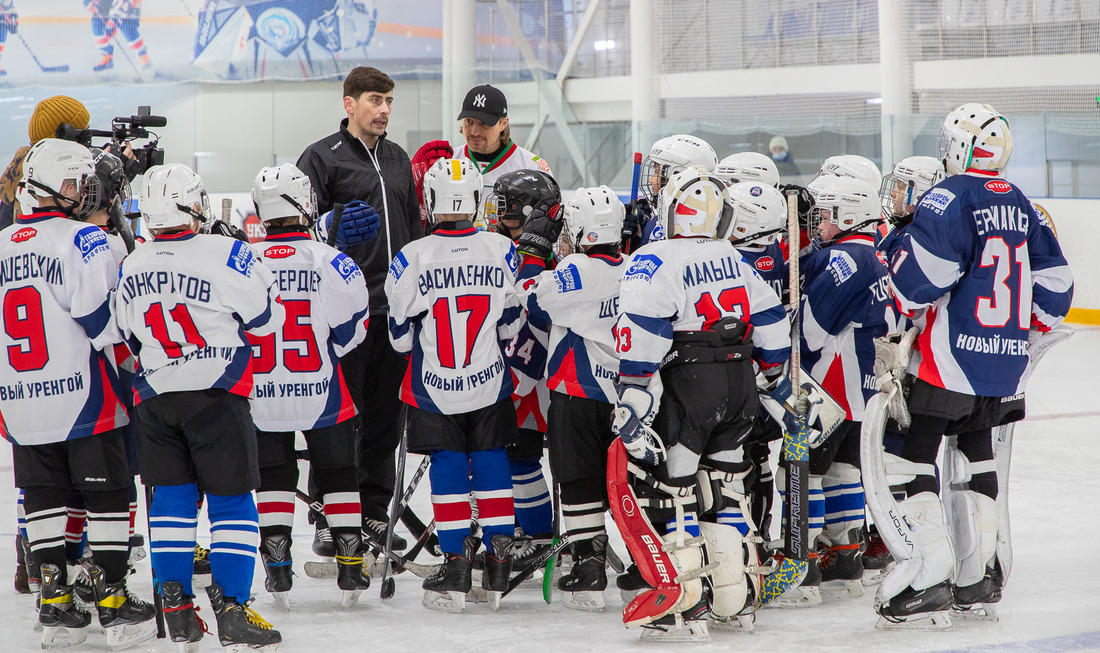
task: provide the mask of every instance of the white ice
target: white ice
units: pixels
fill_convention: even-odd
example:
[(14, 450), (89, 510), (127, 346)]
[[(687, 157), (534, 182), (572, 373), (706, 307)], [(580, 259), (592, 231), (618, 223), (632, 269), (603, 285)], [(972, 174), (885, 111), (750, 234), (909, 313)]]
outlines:
[[(536, 588), (521, 588), (505, 599), (498, 613), (492, 613), (486, 604), (468, 604), (464, 615), (439, 614), (421, 607), (420, 579), (405, 573), (397, 577), (395, 598), (383, 604), (374, 585), (351, 611), (341, 612), (335, 582), (305, 578), (301, 565), (311, 559), (312, 527), (307, 524), (304, 509), (298, 509), (293, 551), (296, 571), (292, 612), (285, 614), (262, 588), (263, 570), (257, 566), (254, 587), (258, 612), (282, 631), (284, 651), (475, 651), (479, 653), (514, 651), (583, 651), (726, 650), (770, 652), (792, 650), (845, 651), (1100, 651), (1100, 558), (1096, 554), (1100, 531), (1100, 417), (1094, 361), (1100, 360), (1100, 328), (1078, 327), (1076, 337), (1052, 350), (1032, 380), (1028, 393), (1029, 419), (1017, 426), (1011, 478), (1012, 529), (1015, 553), (1014, 568), (1000, 606), (1000, 623), (955, 621), (954, 631), (940, 633), (876, 632), (871, 590), (859, 600), (827, 597), (821, 607), (803, 610), (764, 609), (757, 617), (755, 633), (712, 633), (711, 644), (658, 647), (638, 642), (639, 631), (625, 629), (621, 623), (622, 604), (613, 586), (606, 591), (607, 612), (587, 613), (565, 610), (557, 598), (548, 607)], [(0, 493), (0, 569), (5, 577), (0, 592), (0, 635), (4, 653), (40, 650), (38, 635), (33, 632), (34, 599), (14, 592), (10, 580), (15, 567), (15, 492), (11, 486), (11, 452), (5, 445), (0, 453), (0, 474), (8, 479)], [(148, 559), (131, 578), (131, 587), (145, 600), (152, 598)], [(103, 633), (94, 625), (81, 651), (108, 651)], [(417, 514), (430, 520), (427, 479), (413, 500)], [(176, 650), (168, 640), (154, 640), (133, 650), (170, 652)], [(626, 550), (608, 518), (614, 546), (624, 558)], [(219, 650), (216, 637), (204, 638), (203, 651)], [(204, 596), (198, 602), (206, 619), (213, 617)], [(410, 456), (410, 473), (420, 459)]]

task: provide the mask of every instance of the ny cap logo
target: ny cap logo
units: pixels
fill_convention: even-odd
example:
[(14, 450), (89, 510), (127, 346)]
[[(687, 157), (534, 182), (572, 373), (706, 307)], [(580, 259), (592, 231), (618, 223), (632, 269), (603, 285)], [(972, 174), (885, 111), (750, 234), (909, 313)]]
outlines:
[(483, 94), (479, 94), (475, 96), (473, 102), (474, 106), (481, 108), (485, 107), (487, 97)]

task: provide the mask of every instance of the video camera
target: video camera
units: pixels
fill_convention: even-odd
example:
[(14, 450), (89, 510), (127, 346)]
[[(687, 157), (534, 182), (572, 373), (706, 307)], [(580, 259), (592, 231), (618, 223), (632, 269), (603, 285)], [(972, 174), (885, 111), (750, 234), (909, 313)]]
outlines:
[[(123, 160), (125, 177), (130, 180), (145, 172), (152, 166), (164, 164), (164, 150), (158, 147), (160, 137), (148, 131), (147, 127), (164, 127), (167, 123), (167, 117), (152, 115), (149, 106), (139, 106), (137, 114), (127, 117), (114, 117), (109, 131), (91, 129), (77, 130), (67, 123), (59, 125), (55, 134), (57, 138), (78, 142), (86, 147), (98, 147), (111, 152)], [(139, 148), (133, 148), (133, 158), (123, 155), (125, 144), (135, 139), (149, 139), (153, 139)], [(98, 137), (110, 138), (109, 142), (99, 145), (93, 146), (91, 140)]]

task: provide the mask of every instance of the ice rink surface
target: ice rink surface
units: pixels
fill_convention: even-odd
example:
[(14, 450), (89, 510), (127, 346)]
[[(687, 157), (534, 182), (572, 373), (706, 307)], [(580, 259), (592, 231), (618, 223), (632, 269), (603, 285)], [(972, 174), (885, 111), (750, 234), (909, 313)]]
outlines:
[[(1100, 651), (1100, 558), (1095, 553), (1100, 533), (1100, 410), (1095, 365), (1100, 358), (1100, 328), (1078, 326), (1075, 337), (1051, 351), (1028, 387), (1028, 419), (1016, 427), (1011, 480), (1012, 526), (1015, 560), (996, 623), (955, 619), (954, 631), (940, 633), (884, 632), (874, 630), (873, 590), (860, 599), (826, 595), (822, 607), (799, 610), (765, 609), (758, 614), (753, 634), (713, 632), (711, 644), (657, 646), (638, 642), (639, 632), (621, 626), (621, 601), (613, 587), (605, 592), (608, 608), (603, 614), (565, 610), (557, 599), (547, 607), (537, 586), (523, 587), (505, 599), (498, 613), (492, 613), (486, 604), (469, 604), (461, 615), (438, 614), (421, 607), (420, 579), (407, 573), (396, 577), (396, 597), (383, 604), (374, 585), (349, 612), (340, 611), (336, 582), (306, 578), (301, 565), (311, 559), (312, 527), (307, 524), (304, 507), (298, 510), (293, 552), (296, 576), (289, 615), (262, 589), (263, 569), (257, 566), (254, 590), (259, 595), (253, 607), (283, 633), (283, 651), (328, 651), (493, 652), (591, 651), (600, 653), (667, 650), (806, 651), (908, 651), (1025, 652)], [(5, 445), (0, 452), (0, 474), (6, 479), (0, 492), (0, 636), (5, 653), (41, 650), (37, 634), (33, 632), (34, 598), (15, 593), (10, 582), (15, 566), (15, 492), (11, 487), (11, 450)], [(148, 559), (131, 578), (131, 588), (144, 600), (152, 598)], [(71, 650), (108, 651), (104, 637), (94, 620), (87, 642)], [(426, 478), (412, 503), (418, 514), (430, 520), (429, 492)], [(153, 640), (130, 650), (167, 652), (176, 650), (169, 640)], [(613, 545), (623, 558), (626, 550), (608, 518)], [(203, 639), (202, 651), (220, 651), (216, 636)], [(213, 621), (205, 596), (197, 600), (203, 618)], [(200, 540), (210, 541), (200, 517)], [(420, 457), (410, 457), (407, 473), (414, 469)]]

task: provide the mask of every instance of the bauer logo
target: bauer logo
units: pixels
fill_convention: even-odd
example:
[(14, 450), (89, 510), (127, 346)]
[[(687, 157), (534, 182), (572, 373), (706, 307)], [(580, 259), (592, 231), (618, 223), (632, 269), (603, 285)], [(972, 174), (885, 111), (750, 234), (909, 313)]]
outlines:
[(1007, 181), (1001, 180), (991, 180), (985, 183), (985, 188), (993, 192), (1000, 194), (1008, 193), (1012, 190), (1012, 186)]
[(100, 252), (106, 251), (110, 248), (105, 234), (100, 228), (93, 226), (89, 226), (79, 231), (75, 237), (74, 242), (80, 251), (84, 262), (88, 262), (88, 260)]
[(340, 253), (331, 261), (331, 265), (335, 268), (345, 282), (345, 284), (349, 284), (355, 279), (363, 275), (354, 261), (344, 253)]
[(775, 265), (773, 257), (768, 256), (764, 256), (756, 261), (755, 266), (758, 270), (763, 271), (769, 271), (773, 269)]
[(634, 280), (640, 280), (651, 281), (654, 274), (663, 262), (656, 256), (651, 254), (642, 254), (636, 256), (623, 278), (623, 281)]
[(937, 214), (942, 216), (948, 205), (955, 199), (955, 195), (951, 192), (942, 188), (935, 188), (925, 194), (919, 206), (931, 210)]
[(407, 267), (408, 263), (406, 258), (402, 252), (399, 252), (392, 262), (389, 268), (389, 274), (393, 279), (394, 283), (398, 281)]
[(11, 237), (11, 241), (17, 243), (24, 242), (36, 236), (38, 231), (32, 227), (26, 227), (16, 231)]
[(283, 259), (294, 255), (296, 251), (294, 247), (286, 245), (275, 245), (265, 250), (264, 257), (270, 259)]
[(249, 277), (253, 266), (255, 262), (255, 258), (249, 245), (240, 241), (235, 241), (232, 247), (227, 263), (228, 267), (238, 272), (244, 276)]
[(578, 268), (573, 263), (561, 269), (554, 272), (554, 278), (558, 288), (559, 293), (566, 293), (582, 289), (581, 279)]

